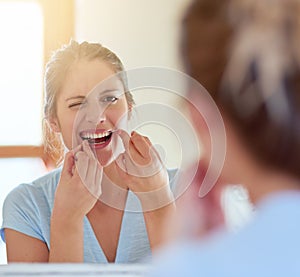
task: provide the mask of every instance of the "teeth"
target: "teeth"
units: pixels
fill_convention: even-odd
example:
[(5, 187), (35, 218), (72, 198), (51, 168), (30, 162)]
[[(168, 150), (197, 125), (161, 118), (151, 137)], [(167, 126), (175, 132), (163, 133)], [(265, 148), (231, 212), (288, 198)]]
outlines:
[(95, 133), (85, 133), (82, 135), (81, 135), (83, 139), (93, 139), (102, 138), (107, 136), (112, 132), (108, 131), (105, 131), (105, 132), (97, 134)]

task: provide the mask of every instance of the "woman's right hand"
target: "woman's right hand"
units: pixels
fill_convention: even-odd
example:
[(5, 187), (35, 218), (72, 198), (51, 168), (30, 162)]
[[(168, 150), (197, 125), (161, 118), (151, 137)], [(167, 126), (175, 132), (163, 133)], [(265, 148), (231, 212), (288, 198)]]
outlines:
[(83, 233), (83, 218), (94, 206), (101, 194), (101, 185), (103, 170), (92, 152), (88, 144), (85, 140), (79, 147), (66, 154), (64, 164), (55, 195), (54, 204), (51, 218), (50, 243), (49, 262), (83, 262)]
[(63, 168), (58, 186), (55, 195), (53, 215), (57, 214), (67, 220), (76, 219), (82, 219), (94, 206), (101, 194), (101, 185), (103, 170), (98, 161), (95, 157), (87, 141), (84, 141), (81, 145), (66, 154)]

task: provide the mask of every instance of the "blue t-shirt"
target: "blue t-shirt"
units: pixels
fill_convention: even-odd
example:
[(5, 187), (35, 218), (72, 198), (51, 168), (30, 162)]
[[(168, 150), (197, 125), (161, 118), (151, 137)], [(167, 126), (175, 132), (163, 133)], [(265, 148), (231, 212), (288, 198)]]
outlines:
[(194, 276), (250, 277), (257, 276), (300, 276), (300, 192), (287, 192), (272, 195), (263, 200), (257, 207), (256, 214), (251, 222), (236, 234), (220, 233), (212, 237), (204, 242), (200, 241), (181, 242), (169, 248), (161, 250), (157, 256), (154, 269), (149, 276), (154, 277), (173, 276), (171, 277)]
[[(29, 184), (21, 184), (9, 193), (4, 202), (3, 209), (3, 221), (1, 229), (1, 237), (5, 242), (4, 231), (5, 228), (9, 228), (38, 239), (46, 243), (50, 250), (50, 221), (54, 200), (55, 191), (61, 174), (61, 169), (57, 169)], [(133, 193), (129, 191), (124, 214), (122, 221), (115, 262), (118, 263), (134, 263), (148, 259), (151, 255), (151, 251), (149, 243), (148, 237), (142, 212), (132, 212), (131, 207), (140, 205), (138, 198)], [(108, 263), (106, 257), (96, 237), (87, 217), (84, 217), (84, 262), (93, 263)], [(169, 176), (170, 180), (174, 180), (175, 171), (169, 171)]]

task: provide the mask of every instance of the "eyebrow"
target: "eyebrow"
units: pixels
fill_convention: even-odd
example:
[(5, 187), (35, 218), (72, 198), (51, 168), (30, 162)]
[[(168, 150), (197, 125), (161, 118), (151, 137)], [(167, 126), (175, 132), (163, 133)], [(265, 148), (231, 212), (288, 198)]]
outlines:
[[(86, 96), (79, 95), (77, 96), (73, 96), (65, 99), (65, 101), (74, 100), (80, 99), (81, 100), (86, 98)], [(113, 88), (115, 89), (107, 89), (103, 91), (101, 91), (101, 94), (106, 94), (111, 92), (120, 91), (118, 88)]]
[(107, 89), (101, 92), (101, 94), (104, 94), (118, 91), (121, 91), (117, 88), (113, 89)]
[(76, 96), (70, 97), (64, 100), (66, 101), (78, 99), (85, 99), (85, 96), (84, 96), (78, 95), (80, 96)]

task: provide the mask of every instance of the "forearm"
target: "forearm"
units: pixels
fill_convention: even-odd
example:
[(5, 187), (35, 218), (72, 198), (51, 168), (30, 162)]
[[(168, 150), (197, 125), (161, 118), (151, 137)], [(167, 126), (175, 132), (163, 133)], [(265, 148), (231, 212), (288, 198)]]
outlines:
[(65, 220), (62, 217), (53, 215), (51, 219), (50, 242), (49, 262), (57, 263), (64, 262), (74, 263), (79, 262), (83, 262), (83, 219), (69, 220), (71, 219)]
[(175, 215), (176, 209), (174, 198), (173, 194), (168, 183), (158, 189), (150, 191), (144, 192), (135, 192), (136, 196), (139, 198), (142, 208), (147, 231), (151, 249), (153, 249), (167, 242), (168, 239), (166, 229), (168, 225), (172, 220)]
[(168, 235), (166, 229), (167, 231), (168, 226), (176, 212), (176, 207), (174, 202), (171, 202), (171, 203), (161, 208), (155, 209), (157, 210), (148, 211), (144, 212), (144, 217), (148, 235), (150, 244), (150, 246), (152, 250), (168, 242)]

